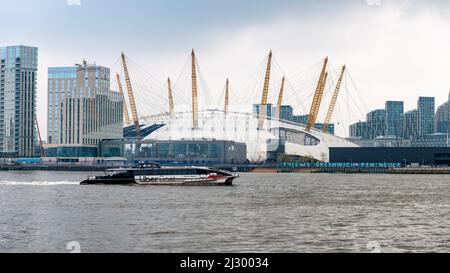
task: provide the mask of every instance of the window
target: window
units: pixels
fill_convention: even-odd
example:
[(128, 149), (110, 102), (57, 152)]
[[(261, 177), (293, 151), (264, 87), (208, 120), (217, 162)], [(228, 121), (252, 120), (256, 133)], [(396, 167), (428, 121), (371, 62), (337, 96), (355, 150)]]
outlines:
[(272, 134), (279, 135), (279, 139), (296, 144), (307, 146), (315, 146), (319, 144), (320, 140), (310, 134), (292, 129), (284, 128), (275, 128), (270, 130)]

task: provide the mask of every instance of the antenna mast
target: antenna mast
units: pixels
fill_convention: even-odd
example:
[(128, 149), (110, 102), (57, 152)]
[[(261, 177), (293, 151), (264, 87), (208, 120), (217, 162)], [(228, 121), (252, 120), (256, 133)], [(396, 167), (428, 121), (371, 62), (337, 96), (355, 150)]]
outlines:
[(193, 48), (191, 55), (192, 63), (192, 115), (193, 115), (192, 119), (193, 123), (192, 125), (193, 129), (198, 129), (199, 125), (198, 118), (198, 90), (196, 64), (196, 58), (195, 53)]
[(265, 118), (266, 120), (267, 113), (267, 109), (268, 97), (270, 81), (271, 71), (272, 56), (272, 52), (271, 50), (268, 57), (268, 61), (267, 65), (265, 78), (263, 90), (262, 99), (260, 107), (259, 112), (258, 131), (259, 130), (263, 129), (264, 123)]
[(174, 105), (172, 89), (171, 82), (170, 78), (168, 78), (168, 89), (169, 105), (169, 110), (170, 116), (173, 116), (174, 112)]
[(116, 76), (118, 84), (120, 94), (123, 96), (123, 110), (125, 122), (125, 124), (129, 124), (131, 123), (130, 118), (126, 101), (123, 90), (123, 87), (120, 78), (119, 74), (117, 72)]
[(140, 138), (140, 127), (138, 114), (132, 87), (131, 81), (129, 75), (128, 67), (127, 66), (125, 54), (122, 51), (121, 58), (122, 56), (122, 61), (125, 77), (128, 92), (128, 96), (130, 101), (132, 116), (136, 131), (136, 136), (139, 140)]
[(308, 118), (308, 121), (306, 127), (306, 131), (310, 131), (312, 127), (314, 127), (316, 123), (318, 116), (322, 100), (326, 82), (328, 75), (326, 71), (327, 66), (328, 62), (328, 57), (326, 57), (324, 61), (323, 67), (321, 73), (314, 97)]
[(280, 119), (281, 113), (281, 108), (283, 100), (284, 92), (285, 81), (285, 77), (283, 77), (279, 96), (277, 106), (276, 118), (279, 119)]
[(225, 99), (225, 103), (224, 112), (225, 116), (227, 116), (229, 108), (229, 79), (227, 79), (226, 84)]
[(327, 132), (329, 127), (330, 122), (335, 108), (339, 94), (343, 78), (346, 68), (346, 66), (344, 65), (341, 70), (341, 72), (338, 80), (336, 86), (327, 114), (324, 124), (323, 128), (323, 132)]

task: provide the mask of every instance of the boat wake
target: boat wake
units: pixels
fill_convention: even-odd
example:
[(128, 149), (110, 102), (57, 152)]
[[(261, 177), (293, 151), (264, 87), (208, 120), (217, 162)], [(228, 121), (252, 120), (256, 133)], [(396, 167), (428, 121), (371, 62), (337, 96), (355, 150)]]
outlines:
[(80, 183), (79, 182), (67, 181), (54, 182), (52, 181), (39, 181), (27, 182), (7, 181), (0, 181), (0, 186), (53, 186), (72, 185), (80, 185)]

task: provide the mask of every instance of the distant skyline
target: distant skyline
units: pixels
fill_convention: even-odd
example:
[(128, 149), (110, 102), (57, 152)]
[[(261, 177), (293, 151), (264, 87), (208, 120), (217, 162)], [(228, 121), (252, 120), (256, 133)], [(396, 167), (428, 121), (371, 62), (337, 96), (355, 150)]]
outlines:
[[(215, 92), (221, 92), (227, 76), (238, 88), (249, 76), (271, 48), (288, 76), (297, 73), (328, 55), (333, 65), (347, 64), (366, 104), (367, 110), (383, 108), (386, 100), (405, 100), (405, 111), (415, 108), (418, 96), (436, 96), (436, 104), (440, 105), (448, 99), (450, 58), (449, 52), (450, 46), (450, 2), (442, 0), (431, 1), (415, 0), (335, 0), (313, 1), (286, 0), (282, 1), (254, 0), (241, 1), (237, 0), (219, 1), (195, 0), (184, 1), (166, 0), (143, 1), (139, 0), (122, 1), (118, 0), (2, 0), (2, 22), (13, 22), (0, 29), (1, 46), (21, 44), (39, 47), (38, 96), (38, 116), (41, 127), (46, 128), (47, 110), (47, 68), (54, 66), (70, 66), (85, 59), (107, 67), (113, 66), (122, 50), (162, 81), (168, 76), (177, 77), (191, 49), (196, 49), (209, 89)], [(364, 120), (364, 116), (351, 118)], [(20, 21), (16, 14), (20, 9)], [(355, 120), (347, 120), (347, 126)], [(47, 133), (43, 128), (44, 140)]]

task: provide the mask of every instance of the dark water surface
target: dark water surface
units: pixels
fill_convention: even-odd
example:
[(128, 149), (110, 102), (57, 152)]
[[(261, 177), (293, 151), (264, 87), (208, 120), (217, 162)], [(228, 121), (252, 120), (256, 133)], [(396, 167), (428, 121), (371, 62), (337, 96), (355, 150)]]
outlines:
[(78, 182), (86, 178), (87, 173), (43, 172), (0, 172), (0, 252), (67, 252), (67, 243), (74, 241), (80, 242), (82, 252), (370, 252), (368, 245), (385, 252), (450, 252), (450, 176), (349, 175), (331, 174), (243, 174), (234, 187), (138, 187), (116, 186), (78, 186)]

